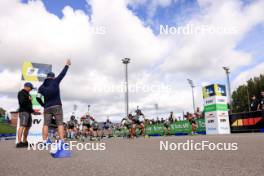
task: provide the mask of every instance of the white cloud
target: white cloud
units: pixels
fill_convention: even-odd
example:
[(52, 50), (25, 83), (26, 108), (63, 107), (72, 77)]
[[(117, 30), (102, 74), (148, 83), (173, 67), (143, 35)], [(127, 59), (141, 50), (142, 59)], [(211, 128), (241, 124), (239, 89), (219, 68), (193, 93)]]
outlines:
[(5, 110), (12, 111), (16, 111), (18, 109), (18, 105), (17, 105), (18, 103), (16, 99), (6, 96), (4, 96), (0, 95), (1, 103), (0, 102), (0, 107), (4, 108)]
[(16, 72), (12, 72), (8, 70), (4, 70), (3, 72), (0, 72), (0, 92), (3, 93), (12, 93), (18, 90), (19, 90), (20, 86), (21, 73), (17, 71)]
[[(97, 95), (91, 90), (91, 85), (113, 84), (123, 81), (123, 66), (121, 59), (128, 56), (132, 58), (132, 62), (130, 65), (131, 73), (140, 73), (149, 65), (156, 60), (158, 60), (163, 50), (162, 47), (150, 28), (145, 28), (142, 22), (127, 9), (124, 1), (117, 1), (109, 2), (108, 0), (96, 1), (90, 1), (93, 8), (92, 20), (82, 11), (73, 11), (71, 7), (65, 7), (63, 10), (63, 18), (61, 19), (47, 11), (41, 1), (30, 1), (29, 4), (22, 4), (14, 0), (10, 1), (1, 1), (0, 6), (1, 10), (0, 15), (0, 38), (1, 42), (0, 47), (1, 55), (0, 64), (18, 73), (23, 61), (28, 60), (35, 62), (48, 63), (53, 64), (53, 69), (57, 74), (63, 65), (65, 58), (71, 57), (73, 64), (65, 81), (62, 85), (62, 94), (67, 100), (97, 103), (103, 105), (112, 101), (117, 96), (109, 94)], [(106, 34), (104, 35), (94, 33), (98, 27), (104, 27)], [(13, 84), (18, 85), (20, 76), (16, 75), (11, 75)], [(9, 91), (16, 93), (16, 88), (9, 89), (5, 86), (1, 86), (1, 90), (5, 93)], [(108, 113), (112, 110), (108, 110), (108, 107), (104, 107)], [(2, 74), (1, 79), (6, 82), (2, 76), (6, 76)], [(118, 105), (118, 102), (113, 103)]]
[[(257, 24), (263, 22), (264, 16), (262, 8), (264, 1), (257, 1), (244, 7), (239, 1), (215, 1), (199, 2), (204, 12), (189, 20), (189, 23), (200, 25), (219, 26), (236, 26), (239, 32), (234, 35), (229, 35), (165, 36), (155, 36), (151, 28), (144, 26), (144, 23), (127, 8), (128, 3), (133, 5), (147, 2), (148, 1), (99, 0), (88, 0), (92, 8), (91, 18), (80, 10), (74, 11), (69, 5), (63, 9), (63, 18), (61, 19), (47, 11), (41, 1), (31, 1), (27, 4), (22, 4), (17, 0), (1, 0), (0, 5), (0, 66), (5, 70), (0, 73), (0, 90), (3, 95), (15, 95), (20, 83), (20, 69), (23, 61), (30, 60), (34, 62), (49, 63), (53, 65), (53, 69), (57, 74), (63, 65), (65, 58), (72, 57), (72, 65), (61, 86), (63, 100), (67, 117), (71, 114), (73, 105), (77, 104), (79, 108), (79, 115), (86, 111), (88, 104), (92, 104), (91, 111), (100, 119), (104, 119), (107, 114), (115, 114), (115, 118), (119, 118), (124, 110), (122, 92), (107, 93), (94, 91), (94, 87), (100, 87), (118, 85), (123, 79), (123, 66), (121, 59), (129, 56), (132, 60), (129, 66), (129, 77), (130, 83), (139, 83), (146, 85), (162, 84), (171, 86), (172, 90), (165, 92), (139, 92), (130, 94), (131, 108), (136, 108), (137, 105), (144, 107), (152, 107), (155, 102), (165, 110), (171, 109), (177, 111), (190, 110), (192, 106), (190, 89), (186, 81), (188, 77), (194, 78), (196, 82), (208, 82), (212, 79), (225, 78), (220, 66), (227, 65), (235, 69), (249, 63), (252, 59), (250, 54), (235, 49), (238, 42)], [(172, 0), (158, 0), (149, 5), (149, 13), (153, 15), (158, 7), (166, 7), (171, 4)], [(1, 98), (0, 105), (12, 110), (17, 106), (16, 100), (9, 97)], [(196, 92), (197, 104), (201, 106), (201, 90), (197, 87)], [(97, 34), (98, 30), (106, 34)]]
[(242, 72), (237, 76), (236, 77), (232, 83), (232, 89), (234, 90), (240, 85), (246, 84), (249, 79), (260, 76), (260, 74), (264, 75), (264, 62), (257, 64), (256, 66), (247, 70)]
[(205, 1), (201, 1), (202, 6), (206, 6), (203, 4), (207, 4), (202, 16), (201, 15), (189, 21), (185, 26), (192, 24), (199, 27), (207, 26), (215, 29), (219, 27), (232, 28), (236, 29), (236, 33), (232, 34), (211, 34), (209, 33), (193, 35), (179, 35), (174, 37), (171, 41), (170, 46), (173, 46), (173, 51), (169, 51), (168, 57), (166, 57), (161, 69), (167, 72), (188, 72), (194, 76), (198, 75), (199, 79), (218, 78), (222, 78), (221, 69), (221, 67), (227, 65), (235, 69), (239, 68), (241, 66), (249, 64), (253, 57), (248, 53), (237, 50), (236, 47), (239, 42), (247, 33), (251, 29), (257, 24), (264, 22), (264, 13), (263, 9), (264, 5), (264, 1), (257, 1), (246, 7), (242, 7), (242, 3), (239, 1), (211, 1), (207, 0)]

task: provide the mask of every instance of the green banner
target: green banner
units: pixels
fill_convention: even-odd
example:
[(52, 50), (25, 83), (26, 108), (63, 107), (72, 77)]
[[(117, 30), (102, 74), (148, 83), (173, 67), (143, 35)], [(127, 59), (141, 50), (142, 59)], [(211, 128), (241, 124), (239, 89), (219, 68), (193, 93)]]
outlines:
[[(192, 127), (189, 121), (185, 120), (184, 121), (180, 121), (170, 124), (170, 134), (173, 135), (177, 133), (183, 133), (190, 134), (192, 131)], [(164, 135), (164, 125), (162, 124), (155, 124), (151, 125), (146, 125), (145, 128), (145, 134), (148, 135)], [(203, 119), (198, 119), (196, 120), (197, 128), (196, 132), (205, 132), (205, 120)], [(113, 135), (119, 137), (123, 137), (128, 135), (128, 129), (123, 128), (123, 129), (116, 130), (118, 129), (113, 130)], [(140, 129), (139, 131), (138, 127), (136, 131), (139, 136), (140, 133)], [(167, 134), (167, 129), (166, 132)]]
[(212, 105), (207, 105), (204, 107), (204, 111), (207, 112), (222, 111), (228, 111), (228, 107), (227, 104), (210, 104)]

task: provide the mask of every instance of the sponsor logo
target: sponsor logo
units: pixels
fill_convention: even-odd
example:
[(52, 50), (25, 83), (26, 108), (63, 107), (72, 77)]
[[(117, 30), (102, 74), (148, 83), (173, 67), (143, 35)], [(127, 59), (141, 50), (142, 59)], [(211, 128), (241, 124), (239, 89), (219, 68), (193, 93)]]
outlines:
[(215, 115), (212, 113), (208, 114), (207, 113), (206, 118), (215, 118)]
[(205, 104), (209, 104), (214, 102), (212, 99), (211, 100), (207, 100), (206, 99)]
[(38, 76), (38, 68), (28, 68), (26, 74), (29, 76)]
[(217, 99), (217, 102), (221, 103), (225, 103), (227, 101), (224, 99)]
[(233, 122), (231, 126), (234, 127), (249, 126), (253, 126), (260, 122), (262, 119), (262, 117), (257, 117), (253, 118), (248, 118), (242, 119), (238, 119)]
[(220, 119), (220, 122), (224, 123), (225, 122), (228, 120), (224, 119)]
[(221, 130), (228, 130), (230, 128), (226, 127), (220, 127)]
[(218, 116), (223, 118), (224, 117), (228, 117), (227, 113), (220, 113)]
[(32, 123), (35, 124), (40, 124), (41, 120), (42, 119), (34, 119)]
[(208, 127), (207, 130), (212, 131), (218, 130), (216, 128)]
[(225, 88), (226, 87), (222, 86), (219, 85), (216, 91), (221, 94), (225, 94)]
[(214, 120), (209, 120), (206, 122), (210, 123), (214, 123)]

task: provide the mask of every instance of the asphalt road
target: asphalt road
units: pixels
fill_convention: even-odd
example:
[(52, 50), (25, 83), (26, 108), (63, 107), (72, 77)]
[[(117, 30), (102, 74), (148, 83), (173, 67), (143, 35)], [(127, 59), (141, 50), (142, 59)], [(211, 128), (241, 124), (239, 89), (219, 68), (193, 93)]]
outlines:
[[(72, 158), (55, 159), (50, 156), (49, 151), (27, 151), (27, 149), (16, 149), (14, 146), (14, 141), (0, 141), (0, 176), (18, 176), (22, 175), (29, 176), (55, 175), (76, 176), (82, 175), (89, 176), (101, 176), (105, 175), (122, 176), (179, 176), (183, 175), (190, 176), (213, 176), (217, 175), (222, 176), (261, 176), (264, 172), (264, 134), (233, 134), (231, 135), (209, 136), (155, 137), (146, 139), (142, 138), (133, 140), (123, 139), (108, 139), (103, 141), (106, 147), (106, 151), (82, 151), (72, 150), (73, 154)], [(238, 151), (210, 151), (208, 148), (203, 151), (192, 151), (178, 150), (160, 151), (160, 141), (168, 141), (169, 144), (184, 143), (193, 139), (193, 143), (199, 143), (202, 141), (208, 141), (212, 143), (238, 143)]]

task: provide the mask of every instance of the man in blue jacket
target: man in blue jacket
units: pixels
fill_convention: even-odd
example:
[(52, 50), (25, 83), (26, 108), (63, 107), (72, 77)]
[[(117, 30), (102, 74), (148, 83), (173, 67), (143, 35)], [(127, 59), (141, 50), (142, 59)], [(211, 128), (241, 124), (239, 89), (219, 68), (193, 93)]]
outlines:
[[(38, 101), (40, 105), (44, 107), (44, 116), (43, 137), (43, 142), (47, 144), (48, 136), (48, 128), (50, 124), (53, 117), (55, 118), (58, 129), (59, 137), (60, 139), (59, 144), (63, 143), (64, 136), (63, 115), (62, 104), (60, 96), (60, 83), (66, 74), (70, 65), (71, 65), (71, 61), (67, 60), (65, 66), (61, 72), (57, 77), (55, 77), (55, 73), (51, 72), (47, 74), (47, 77), (43, 83), (39, 88), (37, 97), (37, 101)], [(41, 97), (44, 97), (44, 102), (42, 101)]]

